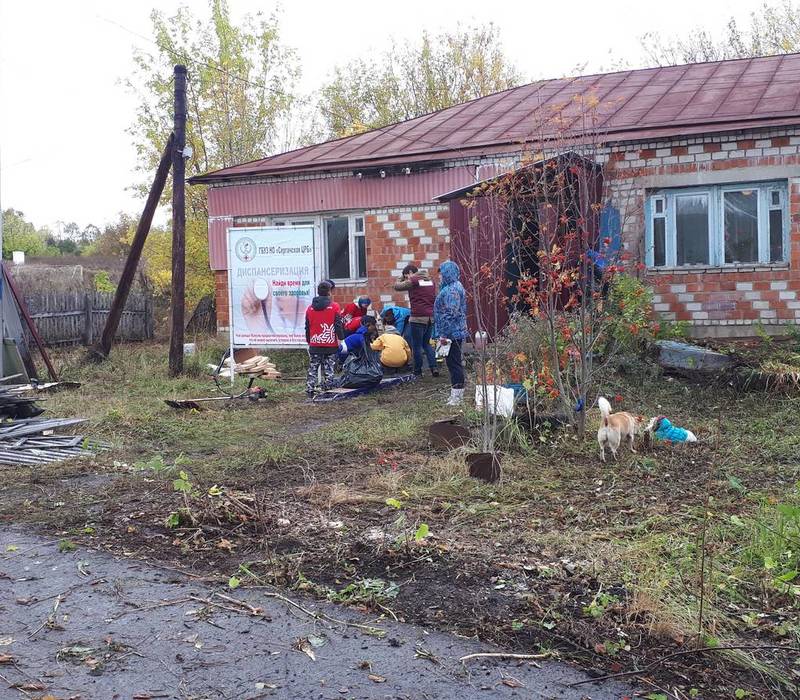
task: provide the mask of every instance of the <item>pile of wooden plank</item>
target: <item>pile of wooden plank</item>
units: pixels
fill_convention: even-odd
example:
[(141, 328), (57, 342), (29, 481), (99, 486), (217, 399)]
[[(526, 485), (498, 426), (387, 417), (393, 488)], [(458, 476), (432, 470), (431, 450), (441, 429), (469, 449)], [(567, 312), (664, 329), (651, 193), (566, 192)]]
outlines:
[[(273, 380), (281, 378), (281, 374), (267, 356), (258, 355), (248, 359), (240, 363), (236, 363), (234, 367), (235, 374), (256, 378)], [(231, 359), (228, 358), (223, 362), (224, 368), (220, 371), (219, 376), (226, 377), (230, 376)], [(216, 370), (216, 366), (210, 364), (209, 366)]]
[(111, 444), (92, 440), (82, 435), (67, 435), (55, 434), (55, 431), (82, 423), (87, 421), (79, 418), (67, 419), (29, 418), (0, 422), (0, 465), (34, 465), (50, 463), (72, 458), (91, 455), (100, 450), (111, 449)]

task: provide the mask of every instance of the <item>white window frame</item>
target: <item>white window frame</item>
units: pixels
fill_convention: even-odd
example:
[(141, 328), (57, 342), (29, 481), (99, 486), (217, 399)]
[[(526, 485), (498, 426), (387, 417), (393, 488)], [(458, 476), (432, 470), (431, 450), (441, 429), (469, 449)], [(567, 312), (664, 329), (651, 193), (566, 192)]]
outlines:
[[(648, 267), (656, 270), (662, 269), (708, 267), (731, 268), (758, 265), (786, 265), (789, 259), (789, 234), (788, 183), (784, 181), (775, 181), (734, 183), (720, 185), (654, 190), (647, 195), (645, 208), (646, 224), (645, 240), (646, 248), (645, 262)], [(758, 261), (725, 263), (724, 221), (724, 193), (744, 190), (758, 190)], [(706, 194), (708, 199), (709, 235), (709, 259), (707, 263), (677, 266), (677, 241), (675, 201), (677, 196)], [(776, 209), (782, 210), (782, 257), (780, 261), (770, 261), (769, 212)], [(654, 219), (665, 218), (665, 264), (657, 267), (654, 263)], [(777, 206), (772, 204), (772, 194), (778, 190), (780, 202)], [(663, 201), (662, 213), (657, 213), (657, 201)]]
[[(365, 267), (366, 267), (366, 235), (365, 217), (362, 212), (351, 212), (347, 213), (335, 213), (325, 214), (320, 217), (321, 221), (320, 229), (321, 235), (323, 256), (322, 267), (324, 277), (329, 277), (327, 266), (328, 256), (328, 249), (326, 227), (326, 220), (337, 218), (348, 218), (349, 263), (350, 275), (346, 278), (331, 278), (334, 282), (353, 283), (362, 283), (367, 281), (367, 272), (365, 268), (363, 276), (358, 274), (357, 238), (363, 238), (365, 248)], [(361, 231), (357, 231), (357, 220), (361, 220)]]
[[(357, 238), (363, 238), (365, 247), (365, 266), (366, 264), (366, 218), (363, 212), (350, 212), (334, 212), (272, 216), (244, 217), (237, 217), (236, 222), (245, 222), (251, 225), (290, 226), (313, 226), (315, 230), (315, 247), (317, 251), (321, 251), (322, 255), (316, 255), (316, 279), (330, 279), (327, 267), (327, 238), (325, 230), (325, 219), (348, 217), (350, 268), (350, 278), (332, 278), (337, 284), (350, 285), (364, 285), (368, 280), (366, 268), (362, 277), (357, 276)], [(362, 220), (362, 231), (356, 231), (356, 219)]]

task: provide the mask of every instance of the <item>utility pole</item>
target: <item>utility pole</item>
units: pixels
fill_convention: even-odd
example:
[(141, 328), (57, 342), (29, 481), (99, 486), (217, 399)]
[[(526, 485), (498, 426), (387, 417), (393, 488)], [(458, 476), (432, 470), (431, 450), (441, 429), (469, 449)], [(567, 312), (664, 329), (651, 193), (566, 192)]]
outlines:
[(174, 141), (172, 163), (173, 185), (172, 210), (172, 249), (171, 332), (169, 358), (169, 374), (174, 377), (183, 371), (184, 321), (185, 309), (185, 161), (184, 157), (186, 113), (186, 85), (187, 71), (184, 65), (176, 65), (174, 69)]
[(100, 340), (89, 354), (96, 359), (103, 360), (108, 357), (134, 279), (145, 242), (151, 227), (152, 221), (166, 183), (173, 157), (174, 135), (170, 134), (165, 147), (134, 236), (130, 251), (127, 257)]

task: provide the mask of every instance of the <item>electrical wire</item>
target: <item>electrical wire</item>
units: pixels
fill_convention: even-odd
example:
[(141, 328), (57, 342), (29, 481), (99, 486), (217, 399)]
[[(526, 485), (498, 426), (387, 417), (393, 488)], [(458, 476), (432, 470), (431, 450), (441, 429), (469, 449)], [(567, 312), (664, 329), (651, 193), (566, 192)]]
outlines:
[[(279, 94), (284, 97), (291, 97), (284, 92), (233, 73), (217, 65), (207, 62), (195, 60), (175, 48), (166, 48), (171, 54), (186, 63), (211, 69), (250, 86)], [(364, 132), (346, 137), (331, 139), (323, 143), (351, 138), (372, 132), (378, 132), (382, 134), (401, 139), (411, 144), (423, 144), (436, 148), (440, 148), (440, 141), (429, 141), (420, 137), (410, 137), (390, 131), (388, 127), (374, 127)], [(126, 32), (138, 37), (160, 49), (164, 48), (153, 40), (115, 21), (97, 14), (97, 18), (116, 26)], [(422, 115), (410, 119), (418, 119), (438, 113), (434, 112), (427, 115)], [(447, 149), (463, 155), (462, 149)], [(411, 120), (406, 120), (390, 126), (394, 127)], [(323, 110), (331, 114), (331, 110)]]

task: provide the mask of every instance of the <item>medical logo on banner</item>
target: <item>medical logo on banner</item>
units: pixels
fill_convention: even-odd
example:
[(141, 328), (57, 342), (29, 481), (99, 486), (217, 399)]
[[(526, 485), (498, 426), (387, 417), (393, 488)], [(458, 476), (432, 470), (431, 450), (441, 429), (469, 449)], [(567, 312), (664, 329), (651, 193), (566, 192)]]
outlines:
[(292, 347), (305, 345), (305, 312), (315, 293), (314, 227), (259, 227), (255, 228), (230, 228), (228, 232), (230, 311), (232, 344), (237, 347), (260, 346)]

